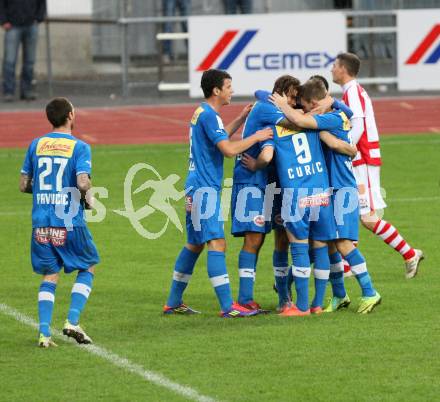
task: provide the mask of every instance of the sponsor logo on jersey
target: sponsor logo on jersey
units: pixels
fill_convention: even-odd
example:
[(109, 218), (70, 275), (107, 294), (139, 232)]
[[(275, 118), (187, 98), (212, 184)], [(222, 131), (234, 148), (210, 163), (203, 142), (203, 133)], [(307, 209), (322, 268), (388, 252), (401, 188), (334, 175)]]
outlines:
[(321, 194), (312, 195), (310, 196), (304, 197), (299, 200), (299, 207), (301, 208), (312, 207), (321, 206), (325, 207), (329, 206), (330, 200), (329, 195), (325, 193), (321, 193)]
[(264, 215), (258, 215), (253, 218), (253, 220), (254, 224), (259, 227), (264, 227), (265, 223), (265, 219)]
[[(431, 29), (406, 61), (405, 64), (408, 65), (414, 65), (418, 64), (425, 55), (430, 52), (423, 64), (434, 64), (438, 62), (440, 58), (440, 42), (435, 46), (433, 46), (436, 41), (440, 36), (440, 24), (435, 24)], [(432, 52), (429, 50), (433, 48)]]
[(68, 158), (72, 157), (76, 142), (77, 141), (65, 138), (56, 138), (42, 137), (38, 142), (36, 150), (36, 156), (60, 156)]
[(277, 136), (280, 138), (293, 135), (301, 132), (299, 131), (298, 131), (282, 127), (283, 126), (275, 126), (276, 128)]
[(350, 121), (344, 112), (340, 112), (339, 114), (343, 121), (343, 130), (346, 131), (350, 131), (351, 129), (351, 125)]
[(65, 228), (57, 227), (45, 227), (41, 228), (36, 228), (34, 231), (34, 237), (37, 242), (41, 244), (46, 244), (51, 243), (54, 247), (64, 246), (67, 238), (67, 231)]
[(191, 124), (194, 125), (196, 124), (200, 115), (204, 110), (200, 105), (195, 111), (191, 119)]

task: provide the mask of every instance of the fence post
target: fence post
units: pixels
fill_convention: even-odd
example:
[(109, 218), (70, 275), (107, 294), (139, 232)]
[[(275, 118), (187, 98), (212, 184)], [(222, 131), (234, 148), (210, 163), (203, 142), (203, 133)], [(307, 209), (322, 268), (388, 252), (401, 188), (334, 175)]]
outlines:
[[(129, 54), (128, 31), (128, 23), (120, 21), (121, 43), (121, 75), (122, 93), (123, 97), (127, 97), (129, 94), (128, 78), (129, 66)], [(126, 17), (127, 5), (127, 0), (124, 0), (119, 3), (120, 5), (120, 18), (123, 19)]]
[(47, 75), (48, 91), (49, 97), (53, 97), (53, 82), (52, 67), (51, 48), (50, 33), (49, 22), (46, 18), (45, 23), (45, 30), (46, 52)]

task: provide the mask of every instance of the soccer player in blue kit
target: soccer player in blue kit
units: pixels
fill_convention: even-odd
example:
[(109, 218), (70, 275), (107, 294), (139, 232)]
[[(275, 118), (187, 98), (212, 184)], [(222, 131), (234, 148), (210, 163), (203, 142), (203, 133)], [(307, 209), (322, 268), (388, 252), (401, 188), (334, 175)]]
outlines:
[(183, 294), (192, 275), (195, 264), (206, 243), (208, 247), (207, 264), (208, 275), (221, 307), (221, 316), (227, 318), (250, 316), (255, 315), (257, 311), (248, 309), (233, 301), (225, 261), (225, 251), (224, 226), (221, 215), (220, 200), (224, 156), (233, 157), (241, 153), (255, 144), (272, 138), (273, 134), (271, 129), (260, 130), (250, 137), (237, 141), (228, 140), (244, 122), (252, 105), (247, 106), (238, 117), (225, 127), (218, 113), (222, 107), (229, 104), (233, 93), (231, 76), (225, 71), (212, 69), (204, 72), (201, 79), (201, 86), (206, 100), (194, 112), (190, 125), (190, 148), (188, 177), (185, 184), (186, 195), (186, 219), (187, 241), (176, 260), (169, 297), (163, 309), (164, 314), (193, 314), (198, 312), (185, 305), (182, 300)]
[[(279, 300), (278, 310), (282, 312), (286, 309), (291, 307), (290, 298), (290, 286), (293, 280), (292, 273), (288, 265), (288, 251), (289, 244), (279, 216), (277, 215), (281, 213), (281, 203), (282, 195), (277, 193), (274, 197), (272, 224), (275, 231), (275, 247), (273, 255), (273, 262), (275, 278), (275, 288), (278, 294)], [(256, 159), (248, 153), (244, 154), (242, 159), (242, 163), (249, 171), (257, 171), (266, 167), (268, 162), (273, 159), (273, 148), (268, 146), (262, 150)], [(354, 155), (356, 150), (335, 137), (324, 132), (320, 134), (321, 139), (332, 149)], [(256, 91), (256, 96), (259, 102), (265, 102), (267, 108), (272, 108), (274, 113), (278, 113), (282, 112), (268, 100), (270, 93), (265, 91)], [(330, 98), (320, 102), (319, 108), (332, 106), (337, 108), (344, 107), (340, 102)], [(287, 96), (287, 101), (290, 107), (299, 107), (299, 103), (296, 99), (292, 99)], [(297, 127), (292, 125), (283, 115), (284, 120), (279, 123), (286, 127)], [(272, 176), (276, 178), (276, 168), (271, 168)], [(277, 188), (279, 186), (278, 179), (270, 179), (275, 180)], [(296, 131), (290, 131), (291, 135), (295, 135)], [(324, 254), (320, 249), (317, 253)], [(282, 130), (282, 127), (278, 127), (277, 130)], [(313, 309), (316, 313), (319, 309)], [(299, 80), (295, 81), (299, 84)], [(279, 93), (279, 91), (272, 91)]]
[(46, 115), (53, 127), (53, 131), (32, 141), (27, 151), (20, 177), (20, 191), (33, 194), (31, 256), (33, 271), (43, 276), (38, 295), (39, 331), (39, 346), (45, 348), (56, 345), (51, 338), (50, 327), (55, 298), (55, 292), (62, 266), (67, 274), (78, 270), (76, 281), (72, 287), (70, 308), (63, 329), (64, 334), (75, 339), (79, 343), (89, 344), (93, 341), (78, 324), (81, 312), (84, 308), (90, 294), (96, 265), (100, 260), (84, 217), (84, 208), (88, 205), (85, 200), (86, 194), (91, 186), (91, 153), (90, 146), (72, 135), (75, 118), (75, 112), (72, 104), (66, 98), (55, 98), (46, 105)]
[[(276, 167), (283, 193), (282, 215), (288, 236), (293, 263), (293, 273), (297, 296), (296, 305), (292, 305), (282, 310), (281, 315), (286, 316), (302, 316), (322, 312), (322, 304), (329, 273), (330, 264), (326, 242), (335, 238), (336, 229), (334, 219), (327, 172), (320, 141), (320, 136), (327, 141), (331, 147), (345, 152), (354, 156), (355, 150), (350, 145), (322, 132), (322, 136), (318, 130), (295, 130), (277, 126), (273, 141), (275, 145)], [(308, 280), (310, 275), (309, 238), (313, 238), (313, 256), (315, 267), (315, 296), (310, 310), (308, 298)], [(267, 146), (259, 156), (264, 161), (271, 160), (271, 155)], [(282, 99), (289, 110), (293, 110), (290, 105), (287, 97), (274, 93), (272, 97)], [(264, 153), (269, 155), (264, 159)], [(303, 113), (295, 112), (300, 115)], [(285, 113), (284, 109), (280, 110)]]
[[(234, 168), (231, 206), (232, 226), (231, 231), (234, 236), (244, 236), (243, 245), (239, 255), (238, 263), (240, 283), (238, 298), (238, 303), (247, 308), (256, 310), (260, 312), (267, 312), (260, 308), (259, 304), (254, 301), (254, 286), (258, 254), (263, 244), (265, 236), (272, 228), (271, 220), (266, 215), (264, 209), (265, 191), (269, 178), (268, 168), (253, 170), (247, 169), (242, 162), (241, 153), (236, 159)], [(254, 105), (246, 120), (241, 138), (247, 138), (252, 135), (258, 130), (267, 127), (273, 128), (278, 124), (289, 123), (281, 111), (269, 102), (257, 101)], [(295, 77), (284, 75), (275, 80), (273, 92), (286, 95), (290, 105), (294, 105), (300, 83)], [(288, 270), (287, 257), (287, 251), (285, 255), (285, 262), (282, 261), (283, 251), (275, 249), (273, 257), (276, 272), (283, 270), (280, 275), (287, 275), (284, 271)], [(271, 140), (263, 143), (259, 143), (246, 150), (246, 158), (257, 158), (260, 153), (267, 146), (273, 147)]]
[[(381, 301), (381, 296), (374, 288), (367, 268), (365, 258), (353, 244), (358, 238), (359, 225), (358, 220), (359, 206), (356, 182), (353, 174), (351, 160), (349, 156), (338, 153), (324, 146), (326, 163), (328, 168), (330, 185), (333, 191), (332, 197), (334, 208), (334, 215), (336, 223), (336, 236), (334, 241), (329, 244), (330, 254), (331, 272), (330, 276), (333, 292), (333, 297), (326, 311), (331, 312), (349, 305), (350, 301), (344, 287), (343, 278), (343, 273), (341, 253), (350, 265), (354, 268), (352, 270), (362, 290), (361, 302), (358, 308), (358, 313), (365, 314), (371, 312)], [(273, 98), (278, 106), (292, 122), (302, 127), (327, 131), (348, 144), (351, 143), (349, 136), (351, 126), (345, 112), (328, 110), (325, 114), (313, 116), (299, 114), (290, 110), (288, 104), (288, 100), (274, 97)], [(306, 112), (310, 111), (317, 106), (318, 102), (326, 96), (327, 91), (322, 80), (317, 78), (309, 80), (302, 88), (301, 102)], [(322, 299), (316, 302), (322, 305)]]

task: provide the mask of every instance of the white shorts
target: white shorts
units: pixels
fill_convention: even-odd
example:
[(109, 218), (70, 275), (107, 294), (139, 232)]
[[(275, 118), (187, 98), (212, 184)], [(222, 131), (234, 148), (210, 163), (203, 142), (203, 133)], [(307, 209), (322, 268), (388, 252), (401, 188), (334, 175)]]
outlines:
[(373, 211), (384, 209), (387, 206), (382, 196), (380, 182), (380, 166), (376, 166), (363, 164), (358, 166), (353, 167), (353, 172), (357, 183), (359, 194), (359, 209), (360, 215), (368, 214)]

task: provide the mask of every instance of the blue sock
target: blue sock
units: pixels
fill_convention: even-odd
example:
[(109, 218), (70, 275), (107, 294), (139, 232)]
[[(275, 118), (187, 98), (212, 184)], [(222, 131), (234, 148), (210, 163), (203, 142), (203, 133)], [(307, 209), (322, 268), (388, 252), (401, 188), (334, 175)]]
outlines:
[(227, 272), (225, 258), (225, 253), (216, 251), (208, 251), (207, 262), (208, 275), (216, 293), (220, 305), (223, 312), (227, 312), (231, 310), (232, 303), (233, 303), (230, 286), (228, 273)]
[(344, 270), (341, 253), (337, 252), (329, 256), (330, 260), (330, 281), (331, 283), (333, 296), (340, 298), (344, 298), (346, 296), (346, 292), (344, 284)]
[(349, 263), (352, 272), (355, 276), (362, 290), (362, 297), (370, 297), (375, 295), (376, 291), (374, 290), (372, 282), (368, 272), (365, 259), (358, 249), (356, 248), (343, 258)]
[(167, 307), (177, 307), (183, 303), (182, 298), (184, 292), (192, 275), (196, 262), (200, 254), (191, 251), (184, 246), (181, 251), (176, 260), (173, 274), (173, 278), (169, 295), (167, 302)]
[(245, 251), (241, 250), (239, 254), (239, 286), (238, 303), (245, 304), (251, 302), (253, 298), (256, 266), (257, 254), (250, 253)]
[(322, 307), (323, 303), (327, 284), (330, 272), (330, 263), (328, 253), (328, 246), (324, 246), (319, 248), (313, 248), (314, 273), (315, 291), (315, 296), (312, 302), (312, 307)]
[(290, 267), (289, 267), (287, 275), (287, 282), (288, 296), (289, 294), (291, 299), (292, 291), (292, 286), (294, 282), (295, 277), (294, 279), (292, 268)]
[(288, 273), (291, 272), (290, 268), (288, 264), (288, 255), (287, 251), (279, 251), (273, 250), (273, 265), (275, 280), (276, 287), (278, 292), (279, 302), (280, 307), (285, 304), (288, 300)]
[(79, 271), (77, 277), (76, 281), (73, 286), (71, 296), (71, 302), (67, 318), (70, 323), (74, 325), (78, 325), (79, 320), (81, 312), (84, 308), (89, 296), (92, 289), (92, 285), (94, 276), (91, 272), (87, 271)]
[(39, 324), (39, 332), (47, 337), (51, 336), (50, 329), (51, 322), (53, 309), (55, 298), (56, 284), (49, 282), (41, 282), (38, 295), (38, 302)]
[(309, 309), (308, 286), (311, 268), (310, 267), (310, 261), (308, 251), (310, 245), (303, 243), (290, 243), (290, 248), (293, 264), (293, 273), (297, 298), (296, 305), (301, 311), (305, 311)]

